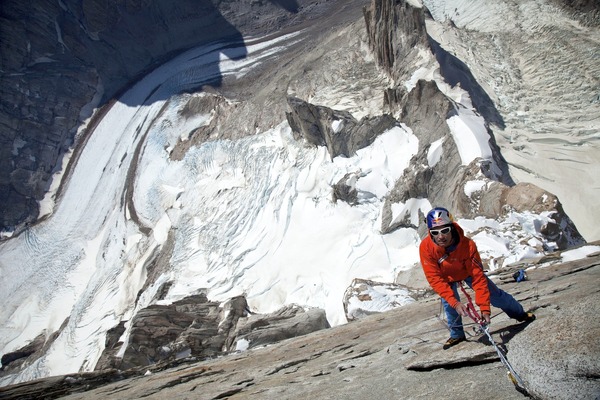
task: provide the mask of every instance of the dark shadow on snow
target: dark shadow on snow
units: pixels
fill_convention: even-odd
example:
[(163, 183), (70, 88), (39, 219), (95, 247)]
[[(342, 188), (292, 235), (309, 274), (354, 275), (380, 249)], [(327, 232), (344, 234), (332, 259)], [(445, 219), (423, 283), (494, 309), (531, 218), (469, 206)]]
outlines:
[(468, 92), (471, 98), (474, 107), (484, 118), (488, 123), (493, 124), (503, 129), (505, 128), (505, 122), (495, 106), (493, 101), (480, 85), (472, 74), (468, 66), (459, 59), (442, 48), (440, 44), (430, 37), (428, 37), (430, 45), (440, 66), (440, 71), (445, 80), (453, 87), (460, 83), (460, 87)]
[(486, 92), (479, 84), (467, 65), (459, 59), (442, 48), (440, 44), (429, 36), (428, 37), (430, 45), (440, 66), (440, 71), (446, 82), (453, 87), (457, 85), (469, 93), (474, 108), (485, 120), (487, 124), (487, 130), (490, 137), (489, 143), (493, 153), (493, 157), (496, 165), (501, 171), (483, 171), (488, 178), (499, 181), (508, 186), (514, 186), (515, 183), (511, 176), (508, 164), (501, 152), (492, 130), (489, 126), (494, 125), (501, 129), (505, 129), (505, 122), (492, 100)]
[[(178, 57), (195, 52), (199, 52), (187, 59), (188, 66), (184, 70), (180, 70), (177, 75), (167, 76), (167, 79), (156, 87), (144, 98), (126, 95), (128, 90), (161, 66), (154, 65), (146, 70), (139, 73), (137, 78), (115, 95), (119, 102), (134, 106), (166, 99), (176, 94), (190, 92), (198, 92), (207, 87), (217, 88), (222, 86), (224, 77), (220, 67), (220, 61), (223, 55), (232, 60), (240, 60), (248, 57), (248, 52), (242, 33), (222, 15), (221, 11), (215, 6), (213, 1), (202, 1), (200, 6), (204, 21), (209, 21), (204, 29), (199, 34), (199, 41), (194, 44), (193, 48), (163, 57), (164, 61), (163, 65)], [(274, 5), (291, 13), (297, 13), (299, 9), (298, 0), (268, 0)], [(197, 64), (190, 62), (197, 59)], [(105, 80), (110, 81), (109, 75)], [(201, 50), (203, 47), (206, 51)]]

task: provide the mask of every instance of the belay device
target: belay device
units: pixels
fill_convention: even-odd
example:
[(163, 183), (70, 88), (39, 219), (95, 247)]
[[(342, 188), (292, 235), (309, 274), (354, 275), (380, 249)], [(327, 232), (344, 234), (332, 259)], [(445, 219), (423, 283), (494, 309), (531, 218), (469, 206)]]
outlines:
[(507, 359), (501, 348), (497, 345), (489, 331), (489, 326), (481, 317), (477, 312), (470, 296), (464, 288), (461, 281), (460, 286), (461, 290), (468, 300), (466, 308), (467, 314), (473, 321), (479, 325), (477, 333), (485, 333), (496, 351), (502, 363), (507, 369), (507, 375), (518, 391), (528, 396), (528, 393), (522, 380)]

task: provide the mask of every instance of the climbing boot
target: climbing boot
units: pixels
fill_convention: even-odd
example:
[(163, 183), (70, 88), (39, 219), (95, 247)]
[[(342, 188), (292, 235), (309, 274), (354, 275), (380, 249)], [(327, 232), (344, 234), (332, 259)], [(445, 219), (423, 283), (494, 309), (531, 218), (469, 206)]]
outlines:
[(528, 323), (534, 321), (536, 318), (535, 314), (534, 314), (531, 312), (525, 312), (523, 315), (517, 318), (516, 317), (517, 321), (522, 322)]
[(443, 349), (446, 350), (466, 340), (466, 337), (462, 336), (464, 337), (454, 338), (450, 337), (443, 346)]

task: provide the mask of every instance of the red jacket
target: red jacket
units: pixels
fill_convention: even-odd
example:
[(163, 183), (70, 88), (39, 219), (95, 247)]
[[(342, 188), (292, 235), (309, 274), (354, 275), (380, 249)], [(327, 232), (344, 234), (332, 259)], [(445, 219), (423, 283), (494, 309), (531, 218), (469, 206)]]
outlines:
[(481, 312), (490, 312), (490, 296), (487, 281), (476, 245), (473, 240), (464, 236), (464, 232), (457, 223), (452, 224), (458, 233), (459, 241), (457, 247), (449, 253), (443, 261), (439, 262), (446, 253), (446, 249), (436, 244), (429, 235), (422, 240), (419, 248), (421, 264), (426, 277), (432, 289), (449, 303), (454, 308), (459, 301), (455, 297), (449, 283), (461, 281), (472, 276), (472, 286), (475, 293), (475, 302), (479, 307)]

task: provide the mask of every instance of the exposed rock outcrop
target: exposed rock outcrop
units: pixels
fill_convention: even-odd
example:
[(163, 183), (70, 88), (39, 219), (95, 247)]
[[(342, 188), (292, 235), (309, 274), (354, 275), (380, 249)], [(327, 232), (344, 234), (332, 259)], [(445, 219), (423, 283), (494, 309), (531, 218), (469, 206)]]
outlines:
[(427, 35), (424, 21), (426, 9), (413, 7), (405, 1), (393, 1), (372, 0), (370, 6), (365, 6), (363, 10), (369, 42), (378, 64), (395, 80), (399, 82), (408, 74), (414, 70), (412, 64), (418, 56), (419, 51), (427, 47)]
[[(223, 355), (240, 347), (247, 349), (274, 343), (329, 327), (324, 310), (308, 309), (291, 305), (267, 315), (249, 314), (248, 304), (243, 296), (233, 298), (223, 304), (207, 300), (206, 294), (198, 294), (167, 305), (152, 305), (139, 311), (132, 320), (124, 351), (120, 350), (124, 343), (114, 340), (119, 336), (108, 334), (106, 348), (96, 367), (96, 371), (114, 368), (122, 370), (165, 363), (187, 358), (204, 359)], [(115, 327), (115, 333), (124, 333), (122, 325)], [(121, 358), (116, 355), (119, 351), (123, 354)]]
[(397, 121), (390, 115), (385, 114), (380, 116), (370, 117), (365, 117), (358, 121), (348, 112), (335, 110), (328, 107), (314, 105), (294, 97), (288, 97), (288, 103), (292, 111), (286, 114), (288, 122), (294, 133), (295, 139), (303, 138), (309, 143), (316, 146), (326, 146), (332, 159), (340, 155), (347, 157), (354, 155), (356, 151), (371, 144), (376, 138), (380, 134), (396, 125)]
[(344, 294), (343, 304), (347, 320), (352, 321), (371, 315), (409, 304), (423, 296), (424, 291), (412, 289), (404, 285), (393, 283), (376, 282), (371, 280), (355, 278)]
[[(486, 191), (481, 192), (482, 198), (479, 202), (479, 207), (474, 213), (494, 217), (508, 211), (514, 210), (519, 212), (528, 211), (536, 213), (547, 213), (552, 220), (542, 227), (541, 232), (548, 240), (556, 243), (559, 250), (586, 243), (570, 218), (565, 212), (559, 199), (554, 195), (530, 183), (520, 183), (511, 187), (500, 184), (495, 185)], [(501, 191), (500, 196), (497, 195), (497, 190)]]
[(209, 357), (220, 353), (225, 339), (217, 337), (220, 310), (218, 302), (209, 302), (205, 295), (196, 295), (169, 305), (152, 305), (139, 311), (132, 320), (130, 332), (123, 357), (118, 368), (123, 369), (147, 365), (172, 358), (180, 358), (186, 356)]
[(66, 319), (59, 330), (48, 334), (44, 332), (39, 335), (26, 345), (16, 351), (4, 354), (1, 359), (2, 367), (0, 370), (0, 376), (17, 372), (21, 370), (36, 361), (43, 355), (58, 336), (60, 332), (68, 322), (70, 319)]
[(26, 359), (33, 354), (42, 349), (43, 345), (45, 341), (45, 335), (42, 334), (37, 337), (27, 345), (20, 349), (14, 352), (5, 354), (1, 357), (2, 369), (0, 370), (4, 371), (10, 365), (11, 369), (14, 369), (17, 365), (14, 364), (20, 364)]
[(341, 200), (351, 205), (355, 205), (359, 203), (358, 195), (358, 191), (355, 186), (357, 180), (361, 175), (358, 173), (347, 173), (343, 178), (333, 185), (333, 201)]

